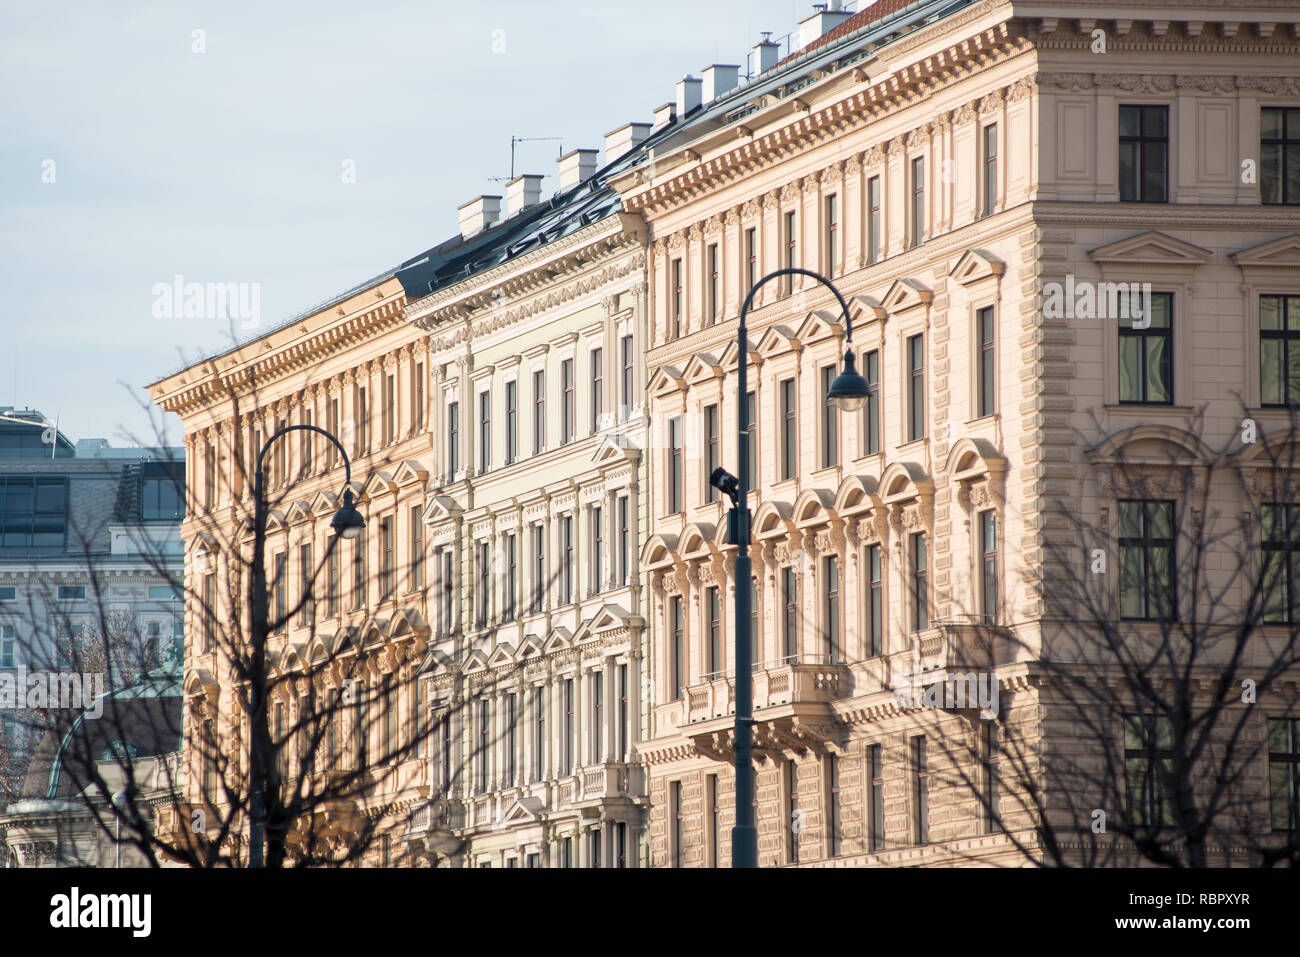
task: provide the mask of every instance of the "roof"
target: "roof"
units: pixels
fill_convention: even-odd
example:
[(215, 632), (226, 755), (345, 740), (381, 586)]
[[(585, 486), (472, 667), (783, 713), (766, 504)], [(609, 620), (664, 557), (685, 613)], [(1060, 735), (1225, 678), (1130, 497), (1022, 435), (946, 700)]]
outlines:
[(837, 26), (780, 61), (771, 68), (775, 70), (804, 55), (831, 44), (891, 14), (913, 5), (918, 5), (916, 0), (876, 0), (870, 6), (854, 14)]

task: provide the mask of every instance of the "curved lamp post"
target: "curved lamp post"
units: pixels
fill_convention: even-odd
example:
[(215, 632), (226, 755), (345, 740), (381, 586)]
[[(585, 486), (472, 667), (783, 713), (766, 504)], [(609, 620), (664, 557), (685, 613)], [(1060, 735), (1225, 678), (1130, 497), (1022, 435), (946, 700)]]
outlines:
[(263, 749), (257, 744), (269, 738), (265, 665), (266, 643), (269, 632), (269, 608), (264, 556), (268, 510), (265, 494), (264, 460), (266, 452), (275, 441), (290, 432), (300, 430), (318, 433), (332, 442), (342, 455), (345, 472), (345, 487), (342, 504), (329, 524), (340, 538), (354, 539), (360, 536), (365, 526), (364, 518), (355, 507), (352, 493), (350, 460), (344, 448), (335, 436), (321, 428), (310, 425), (291, 425), (277, 431), (267, 439), (258, 454), (253, 485), (254, 507), (254, 546), (252, 560), (252, 601), (250, 681), (250, 715), (252, 743), (250, 750), (250, 784), (249, 868), (261, 868), (264, 863), (265, 808), (263, 791), (266, 773)]
[(753, 738), (752, 648), (750, 592), (752, 569), (749, 553), (750, 517), (746, 498), (754, 478), (749, 475), (749, 457), (746, 317), (755, 294), (768, 281), (786, 275), (805, 275), (831, 289), (843, 313), (846, 337), (842, 372), (832, 381), (827, 398), (842, 411), (857, 411), (868, 398), (868, 382), (858, 373), (851, 345), (851, 318), (844, 297), (830, 281), (814, 271), (798, 268), (782, 268), (763, 277), (750, 290), (741, 307), (738, 326), (738, 478), (718, 467), (710, 477), (710, 483), (731, 498), (733, 506), (728, 515), (728, 543), (738, 547), (735, 563), (735, 619), (736, 702), (735, 723), (736, 823), (732, 831), (732, 866), (737, 869), (758, 867), (757, 832), (754, 819)]

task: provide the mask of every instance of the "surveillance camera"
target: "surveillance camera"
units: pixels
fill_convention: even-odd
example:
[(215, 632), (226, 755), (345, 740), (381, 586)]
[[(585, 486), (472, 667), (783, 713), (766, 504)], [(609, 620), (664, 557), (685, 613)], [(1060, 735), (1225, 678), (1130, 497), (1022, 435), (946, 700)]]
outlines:
[(721, 467), (717, 467), (712, 473), (709, 480), (711, 485), (728, 496), (734, 504), (738, 501), (739, 479)]

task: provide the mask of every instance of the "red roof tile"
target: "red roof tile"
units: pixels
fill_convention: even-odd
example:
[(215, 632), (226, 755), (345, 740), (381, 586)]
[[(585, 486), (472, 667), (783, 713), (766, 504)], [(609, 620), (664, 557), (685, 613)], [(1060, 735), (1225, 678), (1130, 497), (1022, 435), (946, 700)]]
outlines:
[(877, 0), (868, 7), (854, 14), (842, 23), (801, 49), (778, 62), (772, 69), (779, 67), (792, 60), (809, 52), (832, 43), (872, 23), (898, 11), (916, 0)]

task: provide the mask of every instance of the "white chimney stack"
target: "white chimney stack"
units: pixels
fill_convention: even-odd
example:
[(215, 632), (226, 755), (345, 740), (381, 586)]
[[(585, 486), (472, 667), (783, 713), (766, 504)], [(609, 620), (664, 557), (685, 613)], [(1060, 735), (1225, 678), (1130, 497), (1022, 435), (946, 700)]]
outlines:
[(605, 134), (605, 153), (606, 163), (611, 162), (626, 154), (647, 137), (651, 130), (651, 124), (634, 122), (625, 125)]
[(692, 110), (701, 105), (701, 89), (702, 83), (700, 79), (688, 75), (676, 83), (676, 114), (679, 118), (684, 117)]
[(814, 13), (799, 23), (799, 40), (801, 49), (807, 46), (841, 24), (852, 15), (848, 12), (840, 9), (840, 3), (834, 2), (827, 9), (827, 4), (813, 4)]
[(598, 151), (593, 149), (577, 149), (565, 154), (557, 159), (560, 190), (568, 189), (587, 179), (595, 173)]
[(523, 174), (506, 183), (506, 215), (511, 216), (526, 208), (537, 204), (540, 200), (543, 176), (539, 174)]
[(703, 78), (702, 98), (705, 103), (710, 103), (736, 87), (739, 81), (739, 66), (715, 64), (705, 68), (702, 72)]
[(763, 33), (763, 40), (753, 47), (753, 61), (756, 74), (761, 74), (773, 68), (778, 63), (779, 44), (770, 39), (770, 33)]
[(500, 196), (490, 195), (481, 195), (458, 207), (458, 218), (460, 230), (463, 239), (467, 239), (487, 228), (498, 220), (500, 213)]
[(676, 104), (672, 101), (655, 108), (652, 112), (654, 120), (653, 125), (653, 130), (658, 130), (671, 124), (676, 119)]

